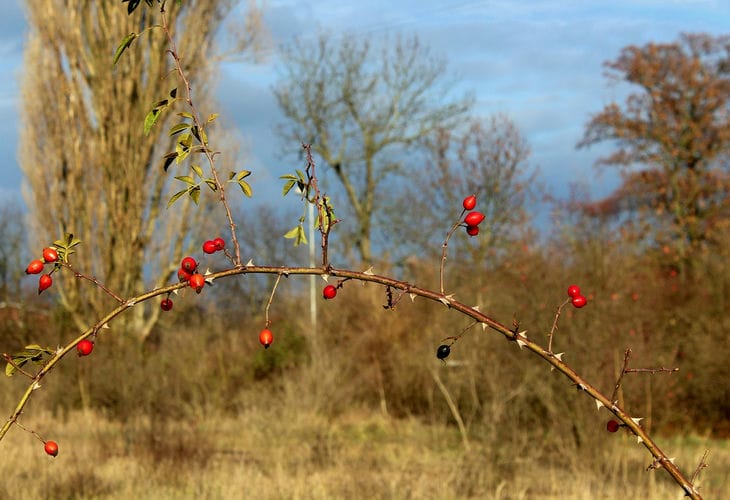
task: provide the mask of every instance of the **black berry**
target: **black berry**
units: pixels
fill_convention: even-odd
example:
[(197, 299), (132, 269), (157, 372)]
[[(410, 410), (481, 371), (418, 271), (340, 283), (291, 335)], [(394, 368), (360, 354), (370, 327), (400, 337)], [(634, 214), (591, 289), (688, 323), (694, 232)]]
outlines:
[(445, 344), (439, 346), (436, 354), (437, 358), (442, 360), (448, 357), (450, 353), (450, 346)]

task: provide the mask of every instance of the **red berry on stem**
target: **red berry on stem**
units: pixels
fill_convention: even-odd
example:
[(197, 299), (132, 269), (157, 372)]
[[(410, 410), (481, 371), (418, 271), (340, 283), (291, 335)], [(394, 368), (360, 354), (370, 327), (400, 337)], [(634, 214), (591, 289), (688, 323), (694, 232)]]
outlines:
[(219, 251), (224, 249), (226, 244), (224, 239), (220, 237), (213, 239), (213, 242)]
[(262, 345), (267, 349), (272, 344), (273, 340), (273, 334), (267, 327), (260, 332), (259, 336), (259, 340)]
[(43, 271), (44, 265), (43, 261), (37, 259), (32, 261), (31, 261), (25, 270), (26, 274), (38, 274)]
[(181, 269), (191, 274), (194, 273), (197, 268), (198, 265), (194, 258), (188, 256), (183, 259), (181, 263)]
[(587, 303), (587, 298), (582, 295), (575, 295), (571, 300), (573, 306), (577, 308), (581, 308), (585, 306)]
[(54, 457), (57, 456), (58, 452), (58, 446), (56, 442), (54, 441), (45, 441), (44, 446), (45, 452), (49, 455)]
[(50, 275), (51, 274), (45, 274), (40, 276), (39, 281), (38, 294), (42, 293), (45, 290), (52, 286), (52, 279)]
[(192, 273), (190, 273), (181, 268), (178, 271), (178, 277), (180, 282), (185, 282), (189, 281), (189, 280), (192, 275)]
[(43, 260), (47, 263), (55, 263), (58, 259), (58, 253), (56, 249), (52, 247), (45, 247), (42, 251)]
[(77, 345), (77, 353), (79, 357), (86, 356), (92, 353), (94, 347), (94, 343), (88, 339), (82, 339)]
[(570, 287), (569, 285), (567, 292), (568, 296), (572, 298), (577, 296), (580, 295), (580, 288), (576, 285), (571, 285)]
[(479, 227), (474, 225), (469, 225), (466, 227), (466, 231), (469, 236), (475, 236), (479, 234)]
[(189, 280), (190, 285), (197, 293), (201, 292), (205, 284), (205, 279), (203, 275), (196, 273), (191, 276)]
[(620, 426), (620, 424), (615, 420), (609, 420), (606, 425), (607, 431), (613, 433), (617, 432)]
[(337, 294), (337, 290), (335, 286), (331, 285), (328, 285), (324, 287), (323, 292), (323, 297), (326, 299), (331, 299), (335, 298)]
[(478, 211), (474, 211), (468, 213), (465, 217), (464, 222), (469, 226), (478, 226), (485, 218), (484, 214)]
[(207, 254), (211, 254), (215, 253), (218, 249), (214, 241), (213, 240), (209, 240), (204, 242), (203, 247), (203, 252)]
[(470, 195), (463, 200), (463, 208), (466, 210), (472, 210), (475, 208), (476, 204), (476, 196), (474, 195)]
[(166, 298), (161, 301), (161, 302), (160, 306), (163, 311), (170, 311), (173, 307), (173, 302), (170, 298)]

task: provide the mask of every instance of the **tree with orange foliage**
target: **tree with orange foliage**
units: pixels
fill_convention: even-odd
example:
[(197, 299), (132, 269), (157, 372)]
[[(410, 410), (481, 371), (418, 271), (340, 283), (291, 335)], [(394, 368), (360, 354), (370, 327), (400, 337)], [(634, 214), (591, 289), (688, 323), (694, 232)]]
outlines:
[(652, 231), (647, 236), (657, 243), (672, 247), (683, 262), (689, 262), (694, 252), (717, 241), (716, 234), (728, 219), (730, 174), (730, 36), (714, 37), (703, 34), (684, 34), (674, 43), (650, 43), (642, 47), (630, 46), (624, 48), (617, 59), (606, 63), (609, 78), (630, 83), (639, 89), (629, 95), (622, 105), (612, 102), (590, 119), (579, 147), (585, 147), (608, 140), (615, 141), (618, 147), (614, 153), (599, 160), (599, 164), (622, 167), (623, 184), (607, 198), (584, 206), (589, 214), (599, 216), (626, 214), (646, 216)]

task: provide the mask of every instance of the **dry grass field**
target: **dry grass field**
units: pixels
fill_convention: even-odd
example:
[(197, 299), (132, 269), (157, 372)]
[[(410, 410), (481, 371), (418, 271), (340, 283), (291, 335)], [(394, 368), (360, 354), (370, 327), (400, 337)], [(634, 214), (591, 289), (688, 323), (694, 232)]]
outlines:
[[(38, 428), (51, 429), (62, 450), (56, 459), (44, 455), (32, 436), (15, 429), (3, 444), (0, 456), (0, 497), (10, 500), (41, 499), (163, 499), (194, 498), (224, 499), (247, 498), (437, 498), (660, 499), (683, 498), (681, 493), (662, 471), (645, 472), (650, 457), (628, 436), (601, 434), (600, 447), (577, 454), (571, 448), (551, 458), (537, 443), (515, 456), (508, 441), (502, 449), (486, 445), (475, 435), (467, 452), (455, 427), (425, 424), (415, 418), (394, 418), (356, 409), (333, 420), (297, 407), (293, 394), (282, 400), (272, 399), (270, 407), (245, 411), (235, 417), (202, 414), (197, 418), (170, 420), (161, 425), (146, 417), (132, 419), (124, 423), (114, 422), (95, 412), (74, 412), (58, 417), (37, 410), (24, 421)], [(706, 498), (726, 498), (730, 490), (730, 443), (687, 436), (666, 441), (682, 467), (691, 468), (707, 447), (711, 449), (710, 467), (702, 472), (701, 488)]]

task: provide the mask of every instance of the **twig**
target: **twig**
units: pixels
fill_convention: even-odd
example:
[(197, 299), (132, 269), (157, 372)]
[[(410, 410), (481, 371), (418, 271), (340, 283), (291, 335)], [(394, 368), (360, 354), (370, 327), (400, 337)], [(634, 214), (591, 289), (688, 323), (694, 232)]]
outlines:
[[(192, 119), (195, 126), (199, 131), (203, 131), (204, 127), (198, 111), (193, 101), (191, 87), (190, 83), (183, 69), (174, 39), (170, 31), (165, 8), (164, 1), (160, 9), (162, 20), (162, 27), (166, 35), (168, 41), (169, 47), (168, 53), (172, 56), (175, 66), (175, 70), (185, 87), (186, 93), (185, 100), (191, 111)], [(235, 257), (233, 264), (240, 266), (241, 262), (240, 253), (240, 246), (237, 238), (236, 227), (229, 204), (225, 195), (225, 187), (220, 180), (215, 163), (214, 155), (206, 143), (202, 143), (201, 137), (202, 150), (208, 161), (215, 184), (218, 189), (220, 200), (224, 208), (231, 232), (231, 236), (234, 247)]]
[(271, 304), (272, 304), (276, 289), (278, 285), (283, 273), (279, 273), (272, 289), (272, 291), (267, 303), (265, 310), (265, 325), (267, 329), (270, 326), (269, 311)]
[(16, 369), (18, 371), (27, 377), (31, 379), (35, 378), (33, 375), (28, 372), (27, 372), (13, 360), (11, 356), (5, 353), (2, 353), (2, 355), (3, 359)]
[(122, 304), (126, 302), (123, 298), (114, 292), (103, 283), (96, 278), (92, 276), (87, 275), (79, 271), (72, 267), (72, 265), (67, 262), (64, 262), (60, 264), (66, 267), (73, 272), (75, 278), (82, 279), (89, 281), (102, 290), (107, 294), (112, 297), (118, 302)]
[(451, 237), (454, 233), (461, 225), (461, 221), (466, 211), (467, 210), (463, 209), (461, 214), (456, 223), (454, 223), (447, 234), (443, 243), (442, 244), (442, 254), (440, 262), (440, 291), (442, 295), (445, 293), (444, 277), (445, 273), (445, 264), (447, 257), (447, 252), (448, 242)]
[(663, 372), (670, 373), (676, 372), (680, 370), (678, 367), (672, 368), (667, 368), (661, 367), (659, 368), (625, 368), (624, 371), (626, 373), (651, 373), (651, 374)]
[(554, 334), (557, 329), (558, 320), (561, 314), (562, 308), (570, 303), (570, 298), (563, 303), (559, 305), (556, 311), (553, 324), (550, 331), (548, 335), (548, 347), (547, 351), (552, 354), (552, 343)]
[(706, 449), (697, 467), (693, 473), (690, 479), (690, 483), (694, 486), (696, 480), (701, 470), (709, 466), (706, 460), (711, 450)]
[(615, 402), (621, 383), (623, 377), (626, 372), (627, 374), (627, 367), (632, 351), (630, 348), (626, 348), (625, 353), (623, 365), (622, 369), (618, 377), (613, 391), (610, 400), (613, 402)]

